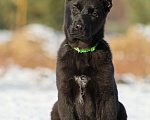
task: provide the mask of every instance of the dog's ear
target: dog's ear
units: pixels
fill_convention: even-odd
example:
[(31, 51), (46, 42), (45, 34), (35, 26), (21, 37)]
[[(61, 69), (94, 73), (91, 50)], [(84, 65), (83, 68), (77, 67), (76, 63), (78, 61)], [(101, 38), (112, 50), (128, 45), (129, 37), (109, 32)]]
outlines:
[(112, 0), (104, 0), (104, 4), (103, 2), (105, 11), (107, 14), (110, 10), (112, 6)]

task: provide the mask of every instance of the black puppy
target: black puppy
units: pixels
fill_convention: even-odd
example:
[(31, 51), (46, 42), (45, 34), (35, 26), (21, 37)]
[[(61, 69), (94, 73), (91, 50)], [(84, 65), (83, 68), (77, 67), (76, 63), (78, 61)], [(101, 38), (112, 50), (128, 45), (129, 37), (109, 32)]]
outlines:
[(51, 115), (51, 120), (126, 120), (127, 118), (126, 112), (124, 107), (118, 100), (118, 95), (116, 85), (114, 78), (114, 69), (112, 61), (112, 55), (109, 47), (107, 43), (103, 40), (104, 34), (104, 26), (107, 14), (112, 6), (112, 0), (66, 0), (65, 10), (64, 29), (66, 37), (60, 48), (58, 53), (56, 73), (58, 93), (58, 102), (56, 102), (53, 108)]

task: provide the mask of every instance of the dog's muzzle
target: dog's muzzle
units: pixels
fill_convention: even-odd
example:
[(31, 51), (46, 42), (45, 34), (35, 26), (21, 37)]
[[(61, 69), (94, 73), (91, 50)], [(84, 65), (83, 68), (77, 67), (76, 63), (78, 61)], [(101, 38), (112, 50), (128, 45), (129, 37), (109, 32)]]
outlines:
[(85, 29), (85, 25), (84, 25), (80, 23), (75, 23), (74, 26), (74, 30), (79, 32), (83, 32)]
[(70, 33), (70, 34), (73, 38), (80, 39), (85, 40), (83, 39), (88, 39), (89, 36), (87, 35), (90, 35), (86, 33), (88, 33), (87, 28), (87, 26), (81, 23), (75, 22), (72, 27)]

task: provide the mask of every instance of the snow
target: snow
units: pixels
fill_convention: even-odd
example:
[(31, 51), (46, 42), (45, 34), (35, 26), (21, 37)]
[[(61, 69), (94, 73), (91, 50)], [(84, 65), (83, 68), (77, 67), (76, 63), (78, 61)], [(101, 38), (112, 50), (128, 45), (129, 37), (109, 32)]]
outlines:
[(45, 68), (38, 68), (34, 69), (26, 68), (22, 68), (19, 66), (10, 66), (7, 68), (1, 68), (0, 77), (0, 120), (49, 120), (50, 118), (50, 112), (54, 102), (57, 100), (57, 92), (55, 82), (55, 76), (54, 72), (49, 69)]
[(48, 57), (52, 58), (56, 58), (56, 54), (60, 45), (65, 38), (64, 34), (62, 32), (58, 32), (51, 28), (40, 24), (30, 24), (26, 26), (22, 29), (26, 30), (26, 37), (28, 40), (38, 42), (37, 40), (41, 39), (45, 41), (43, 41), (41, 46), (42, 50), (46, 52)]
[(0, 30), (0, 45), (6, 43), (10, 41), (13, 36), (14, 32), (13, 34), (13, 31), (9, 30)]
[(137, 83), (135, 84), (126, 85), (124, 84), (119, 84), (118, 86), (119, 98), (122, 103), (123, 103), (126, 108), (128, 116), (128, 120), (149, 120), (150, 116), (150, 101), (149, 103), (150, 99), (150, 85), (148, 85), (141, 83), (142, 84), (138, 83)]
[(137, 24), (136, 26), (135, 26), (138, 34), (140, 34), (144, 35), (149, 42), (150, 42), (150, 25)]
[[(31, 24), (27, 25), (21, 29), (24, 33), (24, 36), (27, 40), (35, 42), (41, 42), (41, 49), (46, 52), (46, 55), (51, 58), (54, 59), (56, 58), (56, 54), (58, 50), (60, 45), (65, 38), (64, 34), (61, 32), (55, 31), (54, 29), (44, 25), (40, 24)], [(0, 30), (0, 45), (6, 43), (11, 40), (12, 40), (13, 36), (15, 32), (10, 30)], [(41, 41), (42, 39), (42, 43)]]
[[(50, 114), (52, 107), (54, 103), (57, 99), (57, 91), (55, 81), (55, 72), (47, 68), (43, 68), (39, 67), (34, 69), (27, 68), (23, 68), (19, 66), (15, 65), (12, 65), (6, 68), (0, 68), (0, 120), (49, 120), (50, 118)], [(136, 82), (136, 77), (133, 77), (133, 75), (126, 74), (127, 76), (123, 75), (124, 77), (122, 78), (127, 79), (127, 84), (118, 84), (117, 87), (118, 85), (119, 100), (125, 105), (128, 115), (128, 120), (149, 120), (150, 116), (150, 85), (148, 84), (143, 83), (139, 82)]]

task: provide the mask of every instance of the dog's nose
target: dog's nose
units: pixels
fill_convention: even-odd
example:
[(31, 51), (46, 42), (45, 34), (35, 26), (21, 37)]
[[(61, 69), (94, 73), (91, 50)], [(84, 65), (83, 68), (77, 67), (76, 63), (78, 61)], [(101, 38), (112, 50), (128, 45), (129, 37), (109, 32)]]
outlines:
[(75, 23), (75, 30), (81, 31), (85, 29), (85, 26), (81, 24), (77, 23)]

